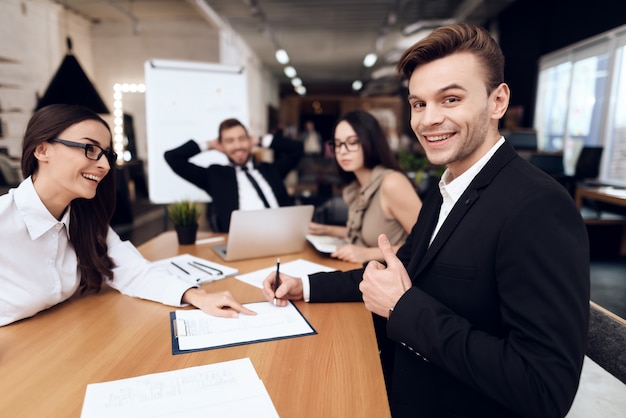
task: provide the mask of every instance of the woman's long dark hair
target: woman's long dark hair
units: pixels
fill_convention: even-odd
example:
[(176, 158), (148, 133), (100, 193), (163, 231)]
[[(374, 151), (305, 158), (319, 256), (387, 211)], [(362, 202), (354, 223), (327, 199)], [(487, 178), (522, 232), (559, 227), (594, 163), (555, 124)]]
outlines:
[[(114, 162), (110, 162), (112, 166), (109, 172), (98, 185), (97, 192), (93, 199), (76, 198), (71, 203), (69, 234), (71, 242), (77, 255), (78, 263), (78, 268), (81, 274), (81, 288), (83, 292), (87, 290), (100, 291), (103, 276), (113, 278), (113, 263), (108, 254), (108, 249), (106, 241), (110, 220), (115, 209), (116, 200), (115, 185), (115, 169)], [(93, 120), (101, 123), (110, 131), (108, 124), (99, 116), (88, 108), (76, 105), (54, 104), (42, 108), (33, 115), (28, 124), (24, 135), (21, 166), (24, 178), (32, 175), (38, 171), (38, 161), (34, 154), (38, 145), (51, 139), (56, 138), (66, 129), (75, 124), (87, 120)]]
[[(403, 172), (392, 152), (386, 137), (381, 127), (376, 118), (367, 111), (358, 110), (349, 112), (340, 117), (336, 123), (333, 131), (333, 133), (340, 122), (345, 121), (352, 127), (359, 139), (364, 158), (364, 167), (371, 169), (378, 165), (398, 171)], [(335, 158), (335, 163), (339, 174), (345, 185), (351, 182), (357, 178), (353, 172), (347, 172), (342, 169)]]

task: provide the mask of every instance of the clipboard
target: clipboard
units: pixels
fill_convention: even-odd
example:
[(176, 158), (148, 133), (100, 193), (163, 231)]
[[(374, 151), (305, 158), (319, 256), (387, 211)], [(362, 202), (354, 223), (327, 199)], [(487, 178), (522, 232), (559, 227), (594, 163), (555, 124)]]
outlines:
[[(291, 301), (288, 307), (276, 307), (268, 302), (245, 304), (248, 308), (257, 312), (258, 316), (248, 316), (241, 313), (238, 319), (213, 317), (197, 309), (176, 311), (170, 312), (169, 318), (170, 322), (172, 351), (173, 355), (251, 344), (268, 341), (292, 338), (317, 334), (317, 332)], [(190, 337), (195, 331), (191, 331), (192, 324), (184, 318), (184, 315), (192, 315), (213, 324), (218, 328), (223, 324), (236, 328), (240, 328), (240, 332), (214, 339), (217, 343), (189, 348), (186, 341), (184, 345), (180, 342), (185, 338)], [(281, 314), (287, 314), (286, 319), (293, 322), (293, 326), (286, 327), (278, 324), (273, 331), (271, 326), (266, 326), (264, 331), (261, 327), (254, 326), (256, 317), (264, 320), (274, 314), (278, 314), (269, 320), (277, 322)], [(246, 325), (235, 321), (247, 321), (251, 325), (250, 329), (246, 329)], [(209, 334), (202, 334), (209, 337), (205, 340), (213, 340)], [(260, 315), (269, 315), (262, 319)], [(181, 313), (182, 318), (176, 314)]]

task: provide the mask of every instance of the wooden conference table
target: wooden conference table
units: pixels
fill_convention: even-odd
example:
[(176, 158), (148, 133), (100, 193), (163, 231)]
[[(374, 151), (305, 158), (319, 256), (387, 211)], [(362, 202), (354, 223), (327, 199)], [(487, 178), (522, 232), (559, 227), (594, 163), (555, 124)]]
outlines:
[[(10, 417), (80, 417), (87, 384), (114, 380), (249, 357), (281, 417), (389, 417), (390, 414), (371, 316), (362, 303), (311, 304), (297, 301), (297, 306), (319, 334), (314, 335), (176, 355), (172, 355), (170, 335), (169, 313), (177, 308), (125, 296), (103, 285), (102, 292), (74, 298), (35, 316), (0, 328), (0, 415)], [(139, 247), (145, 258), (155, 260), (187, 252), (203, 258), (223, 263), (208, 245), (178, 246), (174, 232), (166, 232)], [(205, 286), (211, 290), (229, 289), (242, 303), (264, 301), (260, 290), (231, 277)], [(302, 253), (279, 256), (282, 264), (300, 257), (343, 270), (354, 268), (354, 264), (341, 262), (320, 255), (308, 244)], [(276, 257), (227, 263), (244, 273), (275, 265)]]

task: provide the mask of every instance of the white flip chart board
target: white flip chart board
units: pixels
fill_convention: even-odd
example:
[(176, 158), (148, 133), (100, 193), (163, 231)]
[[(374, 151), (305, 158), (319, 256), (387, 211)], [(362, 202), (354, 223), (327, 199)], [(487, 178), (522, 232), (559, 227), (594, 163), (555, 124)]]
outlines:
[[(217, 138), (219, 125), (225, 118), (238, 118), (245, 126), (249, 126), (247, 83), (243, 67), (227, 66), (218, 64), (186, 61), (152, 59), (145, 62), (147, 143), (148, 164), (148, 184), (150, 201), (157, 204), (165, 204), (185, 199), (210, 203), (211, 198), (207, 193), (183, 179), (173, 172), (164, 159), (164, 152), (174, 148), (192, 139), (203, 141)], [(207, 166), (212, 163), (227, 164), (227, 159), (221, 152), (209, 151), (197, 155), (190, 160), (199, 165)]]

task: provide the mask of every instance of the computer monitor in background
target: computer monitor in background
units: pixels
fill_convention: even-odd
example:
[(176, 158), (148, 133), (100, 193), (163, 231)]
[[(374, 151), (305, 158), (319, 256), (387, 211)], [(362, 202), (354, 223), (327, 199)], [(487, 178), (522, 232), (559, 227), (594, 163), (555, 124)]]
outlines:
[(506, 134), (505, 133), (505, 138), (511, 143), (516, 150), (537, 150), (537, 136), (536, 132), (532, 131), (512, 131)]

